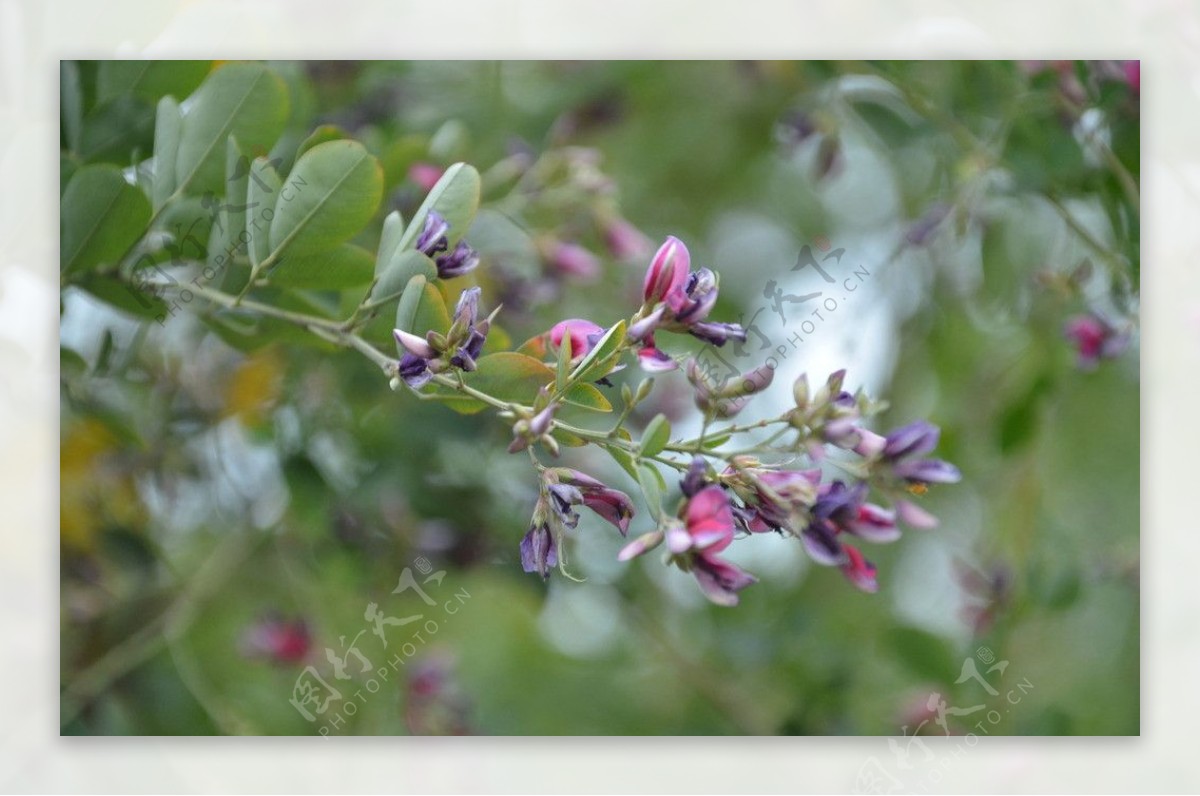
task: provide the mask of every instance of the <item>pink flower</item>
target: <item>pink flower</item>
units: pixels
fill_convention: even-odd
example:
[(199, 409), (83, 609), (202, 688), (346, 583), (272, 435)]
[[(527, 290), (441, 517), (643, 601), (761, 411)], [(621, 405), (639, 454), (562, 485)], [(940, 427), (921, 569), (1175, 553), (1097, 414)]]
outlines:
[(604, 241), (614, 258), (625, 260), (631, 259), (642, 256), (649, 251), (651, 244), (644, 234), (628, 221), (619, 217), (615, 217), (607, 222), (603, 229)]
[(666, 539), (669, 552), (686, 559), (690, 570), (707, 598), (718, 605), (731, 606), (738, 604), (738, 591), (756, 582), (756, 578), (717, 556), (732, 543), (735, 532), (734, 516), (729, 498), (720, 486), (710, 485), (702, 489), (690, 498), (684, 509), (681, 526), (676, 526), (667, 532)]
[(408, 178), (426, 191), (430, 191), (437, 183), (441, 178), (444, 172), (443, 168), (427, 163), (420, 162), (412, 164), (408, 171)]
[(594, 254), (580, 245), (557, 240), (544, 244), (543, 251), (543, 257), (546, 263), (559, 273), (584, 281), (594, 281), (600, 274), (600, 262)]
[(570, 341), (572, 359), (584, 356), (589, 352), (604, 334), (605, 329), (590, 321), (583, 319), (568, 319), (555, 324), (551, 329), (549, 333), (551, 345), (556, 350), (562, 345), (564, 340)]
[(1077, 363), (1081, 370), (1094, 370), (1101, 359), (1114, 358), (1124, 351), (1128, 342), (1128, 337), (1094, 314), (1087, 314), (1070, 318), (1064, 327), (1064, 336), (1073, 342), (1078, 352)]

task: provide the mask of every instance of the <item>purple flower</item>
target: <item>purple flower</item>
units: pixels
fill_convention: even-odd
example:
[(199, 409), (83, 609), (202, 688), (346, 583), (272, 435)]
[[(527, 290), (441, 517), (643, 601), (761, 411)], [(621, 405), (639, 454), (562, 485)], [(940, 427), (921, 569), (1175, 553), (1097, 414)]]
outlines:
[(520, 543), (520, 554), (524, 572), (540, 574), (544, 579), (548, 579), (551, 568), (555, 567), (558, 562), (556, 543), (553, 534), (546, 523), (541, 523), (530, 528)]
[(444, 217), (434, 211), (429, 211), (426, 216), (423, 228), (417, 239), (415, 246), (417, 250), (434, 259), (440, 279), (450, 279), (464, 274), (474, 269), (479, 263), (478, 254), (462, 240), (450, 252), (448, 235), (450, 227)]
[(941, 460), (920, 458), (934, 449), (939, 441), (940, 431), (937, 427), (925, 421), (916, 421), (893, 431), (886, 436), (881, 454), (883, 460), (891, 465), (891, 471), (896, 476), (919, 488), (926, 486), (931, 483), (953, 483), (961, 480), (961, 473), (953, 465)]
[(417, 389), (424, 385), (432, 378), (433, 374), (428, 368), (429, 360), (410, 353), (405, 353), (399, 362), (398, 374), (410, 388)]
[(417, 250), (431, 257), (448, 250), (449, 245), (447, 236), (450, 228), (448, 223), (441, 215), (434, 211), (429, 211), (425, 218), (423, 228), (417, 239), (415, 246)]
[(1128, 343), (1128, 337), (1094, 314), (1087, 314), (1071, 318), (1064, 327), (1064, 336), (1074, 344), (1078, 352), (1077, 365), (1081, 370), (1094, 370), (1098, 365), (1100, 360), (1114, 358), (1124, 351)]
[(467, 273), (475, 269), (480, 261), (478, 253), (464, 241), (459, 241), (452, 252), (435, 258), (439, 279), (451, 279)]
[(642, 342), (643, 344), (637, 351), (639, 366), (646, 372), (663, 372), (676, 369), (678, 365), (671, 357), (657, 348), (654, 341), (653, 334), (649, 334)]
[(579, 520), (574, 506), (582, 504), (616, 527), (623, 536), (627, 535), (630, 522), (635, 513), (632, 501), (624, 492), (608, 487), (601, 482), (579, 471), (566, 468), (554, 468), (546, 471), (545, 476), (553, 509), (565, 525), (574, 528)]

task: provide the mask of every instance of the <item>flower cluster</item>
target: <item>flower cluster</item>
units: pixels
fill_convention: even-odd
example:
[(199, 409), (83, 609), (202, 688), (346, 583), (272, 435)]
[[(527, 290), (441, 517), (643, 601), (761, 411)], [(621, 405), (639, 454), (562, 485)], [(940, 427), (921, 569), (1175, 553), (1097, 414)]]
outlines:
[(453, 250), (449, 250), (449, 238), (450, 225), (441, 215), (431, 210), (426, 216), (423, 228), (416, 241), (416, 249), (435, 260), (439, 278), (449, 279), (463, 275), (475, 269), (479, 263), (479, 257), (476, 251), (464, 241), (459, 241)]
[(692, 271), (690, 253), (683, 242), (674, 237), (669, 237), (655, 255), (644, 277), (642, 310), (629, 329), (630, 338), (641, 343), (638, 358), (644, 370), (653, 371), (673, 370), (677, 365), (669, 356), (657, 349), (654, 340), (655, 330), (687, 333), (721, 347), (730, 339), (745, 341), (747, 332), (738, 324), (710, 322), (707, 318), (716, 303), (718, 295), (718, 279), (708, 267)]
[[(606, 448), (632, 472), (649, 473), (657, 462), (686, 471), (679, 486), (682, 496), (674, 512), (661, 511), (661, 494), (638, 478), (658, 520), (655, 527), (623, 547), (618, 558), (624, 562), (665, 544), (667, 561), (693, 575), (707, 598), (720, 605), (736, 605), (739, 592), (757, 580), (724, 557), (737, 537), (772, 532), (796, 538), (816, 564), (839, 567), (849, 581), (864, 592), (878, 589), (876, 569), (858, 547), (863, 543), (888, 543), (901, 537), (900, 523), (917, 528), (932, 528), (938, 521), (914, 502), (931, 484), (956, 482), (961, 476), (952, 464), (927, 456), (938, 445), (939, 429), (921, 420), (883, 435), (866, 428), (863, 422), (879, 408), (863, 395), (844, 390), (845, 371), (835, 372), (814, 392), (803, 375), (792, 386), (795, 407), (769, 422), (782, 426), (771, 441), (792, 432), (793, 441), (776, 447), (764, 444), (736, 454), (724, 453), (701, 437), (684, 447), (668, 445), (669, 427), (662, 416), (639, 445), (620, 426), (605, 435), (564, 424), (555, 417), (577, 379), (610, 386), (608, 376), (622, 368), (621, 357), (632, 350), (644, 370), (674, 370), (676, 361), (658, 349), (654, 336), (660, 332), (685, 333), (713, 345), (746, 338), (742, 326), (708, 320), (718, 298), (718, 277), (707, 267), (692, 271), (689, 250), (680, 240), (669, 236), (650, 262), (643, 282), (642, 305), (628, 321), (608, 329), (583, 317), (561, 320), (532, 342), (528, 351), (554, 354), (554, 379), (542, 385), (530, 403), (503, 402), (500, 417), (513, 422), (509, 453), (527, 450), (540, 475), (539, 493), (528, 530), (519, 546), (523, 570), (548, 578), (552, 568), (564, 566), (564, 536), (579, 523), (578, 506), (587, 507), (627, 536), (635, 509), (629, 496), (576, 469), (542, 466), (535, 447), (559, 456), (558, 428)], [(462, 292), (446, 335), (432, 331), (421, 337), (397, 328), (394, 336), (405, 353), (396, 367), (398, 376), (415, 389), (447, 370), (474, 371), (493, 318), (478, 320), (479, 287)], [(684, 371), (707, 422), (734, 416), (775, 381), (775, 369), (763, 366), (717, 384), (692, 358)], [(431, 212), (416, 246), (431, 257), (447, 251), (447, 224)], [(445, 278), (473, 267), (478, 258), (463, 243), (454, 252), (438, 257), (439, 274)], [(820, 465), (831, 448), (860, 460), (842, 467), (854, 477), (826, 480)], [(756, 454), (808, 457), (807, 468), (786, 469), (761, 462)], [(653, 387), (650, 379), (634, 390), (624, 387), (625, 419)], [(690, 465), (658, 455), (668, 450), (693, 454)], [(870, 502), (877, 493), (887, 505)]]
[(616, 527), (623, 536), (627, 534), (634, 512), (632, 501), (625, 493), (610, 488), (590, 476), (576, 470), (565, 468), (551, 468), (543, 471), (539, 498), (535, 508), (530, 528), (520, 544), (521, 559), (524, 570), (548, 578), (550, 569), (560, 564), (560, 541), (565, 529), (577, 527), (579, 519), (577, 506), (583, 505)]
[(413, 389), (423, 386), (436, 374), (452, 369), (471, 372), (476, 368), (476, 360), (480, 355), (492, 321), (490, 317), (478, 321), (478, 305), (481, 289), (474, 286), (461, 294), (454, 312), (452, 325), (446, 335), (431, 330), (424, 338), (397, 328), (393, 332), (397, 344), (405, 350), (397, 368), (398, 376)]
[[(959, 481), (959, 470), (945, 461), (926, 457), (937, 445), (940, 430), (921, 420), (881, 435), (861, 426), (860, 398), (841, 390), (844, 373), (837, 372), (810, 401), (804, 376), (793, 387), (798, 405), (790, 422), (804, 428), (805, 451), (815, 460), (813, 439), (822, 439), (861, 456), (862, 479), (848, 482), (838, 479), (824, 482), (821, 468), (781, 469), (766, 466), (751, 456), (734, 456), (720, 474), (713, 472), (703, 456), (695, 457), (680, 485), (684, 500), (677, 514), (654, 531), (635, 540), (624, 548), (619, 557), (625, 561), (666, 543), (670, 561), (693, 574), (708, 598), (721, 606), (737, 604), (738, 592), (756, 579), (717, 555), (729, 547), (736, 535), (775, 532), (797, 538), (815, 563), (838, 567), (854, 586), (869, 593), (878, 590), (877, 570), (858, 547), (860, 543), (890, 543), (901, 537), (900, 522), (914, 528), (933, 528), (938, 520), (915, 503), (912, 496), (924, 494), (930, 484)], [(890, 509), (867, 500), (872, 488), (889, 498)]]

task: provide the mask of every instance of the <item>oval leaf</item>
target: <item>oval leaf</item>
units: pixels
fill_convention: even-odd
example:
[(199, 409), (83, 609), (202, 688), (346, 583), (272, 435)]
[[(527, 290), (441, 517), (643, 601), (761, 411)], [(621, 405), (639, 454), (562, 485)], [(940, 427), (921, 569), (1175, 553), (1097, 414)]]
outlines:
[(669, 441), (671, 430), (670, 424), (665, 415), (661, 413), (653, 418), (647, 426), (643, 435), (640, 446), (642, 454), (646, 456), (654, 456), (661, 452)]
[(154, 136), (153, 204), (155, 208), (161, 207), (176, 189), (176, 161), (182, 129), (182, 114), (178, 103), (170, 96), (161, 98), (157, 107)]
[(375, 213), (382, 198), (382, 172), (376, 159), (358, 142), (341, 140), (317, 144), (299, 159), (280, 191), (275, 203), (275, 214), (270, 227), (271, 250), (274, 257), (284, 253), (305, 255), (328, 250), (347, 240), (365, 226)]
[(423, 202), (410, 223), (400, 243), (400, 247), (412, 247), (424, 226), (429, 210), (436, 210), (449, 224), (448, 238), (451, 249), (464, 234), (471, 223), (478, 209), (481, 189), (480, 175), (473, 166), (463, 163), (456, 163), (447, 169)]
[(386, 302), (400, 294), (414, 276), (420, 275), (430, 282), (437, 277), (436, 264), (427, 256), (414, 250), (403, 250), (396, 252), (390, 261), (380, 273), (368, 299), (369, 302)]
[(276, 286), (305, 289), (328, 290), (338, 290), (365, 284), (371, 281), (374, 262), (370, 253), (360, 247), (349, 244), (344, 244), (332, 250), (308, 255), (291, 255), (284, 257), (269, 275), (270, 282)]
[(184, 118), (176, 165), (177, 191), (200, 193), (208, 191), (225, 194), (221, 184), (226, 142), (230, 135), (235, 135), (246, 152), (267, 151), (282, 132), (288, 113), (288, 96), (285, 83), (275, 72), (259, 64), (236, 63), (224, 66), (213, 72), (189, 99), (188, 110)]
[(251, 263), (255, 268), (267, 258), (270, 251), (268, 226), (264, 214), (266, 210), (272, 208), (276, 197), (280, 194), (281, 180), (277, 172), (264, 156), (255, 159), (250, 166), (246, 205), (246, 231), (248, 235), (247, 252)]
[(151, 204), (142, 191), (126, 182), (118, 168), (104, 165), (82, 167), (74, 174), (63, 195), (60, 207), (60, 238), (61, 266), (64, 273), (76, 272), (114, 261), (121, 256), (141, 237), (151, 217)]

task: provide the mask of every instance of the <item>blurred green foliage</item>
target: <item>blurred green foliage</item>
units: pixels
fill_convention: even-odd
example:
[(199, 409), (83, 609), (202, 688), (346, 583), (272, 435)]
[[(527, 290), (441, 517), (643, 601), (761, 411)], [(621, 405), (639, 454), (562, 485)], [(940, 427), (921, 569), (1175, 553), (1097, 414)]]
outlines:
[[(1138, 88), (1121, 62), (276, 63), (262, 67), (191, 62), (62, 64), (63, 283), (61, 444), (62, 724), (64, 734), (395, 734), (445, 731), (490, 734), (897, 734), (932, 718), (926, 700), (1005, 710), (990, 734), (1137, 734), (1139, 725), (1139, 396), (1137, 347), (1085, 373), (1061, 330), (1067, 316), (1092, 311), (1135, 331), (1139, 264)], [(825, 236), (871, 271), (872, 324), (865, 305), (843, 310), (788, 362), (822, 380), (820, 349), (890, 402), (885, 428), (925, 415), (943, 427), (942, 455), (962, 468), (965, 481), (930, 498), (943, 525), (872, 552), (884, 583), (879, 595), (858, 594), (833, 573), (762, 546), (757, 583), (734, 610), (706, 605), (687, 578), (650, 560), (617, 566), (612, 530), (585, 518), (568, 553), (583, 583), (524, 575), (516, 552), (536, 493), (531, 472), (504, 452), (511, 432), (486, 414), (465, 416), (387, 389), (371, 364), (283, 323), (219, 313), (197, 301), (161, 325), (162, 300), (134, 290), (121, 261), (136, 241), (118, 228), (75, 229), (72, 218), (146, 220), (165, 200), (144, 179), (159, 125), (214, 74), (256, 100), (256, 115), (239, 120), (237, 145), (286, 176), (300, 153), (349, 152), (355, 139), (377, 160), (381, 211), (336, 228), (339, 258), (377, 250), (388, 211), (412, 219), (425, 195), (419, 171), (467, 160), (483, 174), (483, 207), (468, 235), (484, 262), (463, 284), (480, 284), (513, 346), (569, 316), (610, 323), (627, 314), (649, 256), (625, 257), (605, 246), (606, 223), (625, 218), (655, 241), (674, 233), (722, 274), (722, 316), (763, 308), (762, 283), (785, 278), (800, 247)], [(199, 189), (219, 190), (227, 129), (190, 128), (185, 115), (176, 179), (197, 181), (196, 195), (154, 219), (174, 245), (147, 250), (150, 263), (169, 268), (188, 230), (203, 263), (221, 239)], [(255, 292), (278, 306), (342, 317), (358, 303), (370, 269), (344, 283), (316, 276)], [(575, 241), (599, 257), (598, 282), (562, 273), (545, 256), (547, 240)], [(290, 702), (308, 664), (343, 696), (311, 722)], [(301, 619), (303, 657), (263, 653), (262, 632)], [(632, 481), (612, 463), (567, 450), (563, 457), (633, 493)], [(687, 390), (669, 390), (634, 421), (687, 415)], [(370, 602), (390, 618), (422, 614), (419, 622), (386, 627), (387, 649), (363, 615)], [(354, 638), (370, 668), (346, 655), (348, 679), (337, 679), (326, 647), (341, 655)], [(446, 574), (415, 591), (392, 593), (406, 567), (422, 582), (425, 565)], [(984, 675), (1000, 696), (961, 676), (967, 658), (986, 674), (990, 656), (1009, 667)], [(228, 293), (245, 288), (250, 268), (231, 265), (218, 280)], [(1014, 706), (1003, 698), (1021, 680), (1033, 686)], [(531, 165), (537, 190), (512, 188)], [(983, 712), (950, 720), (963, 733)], [(386, 341), (391, 319), (382, 318), (371, 333)]]

